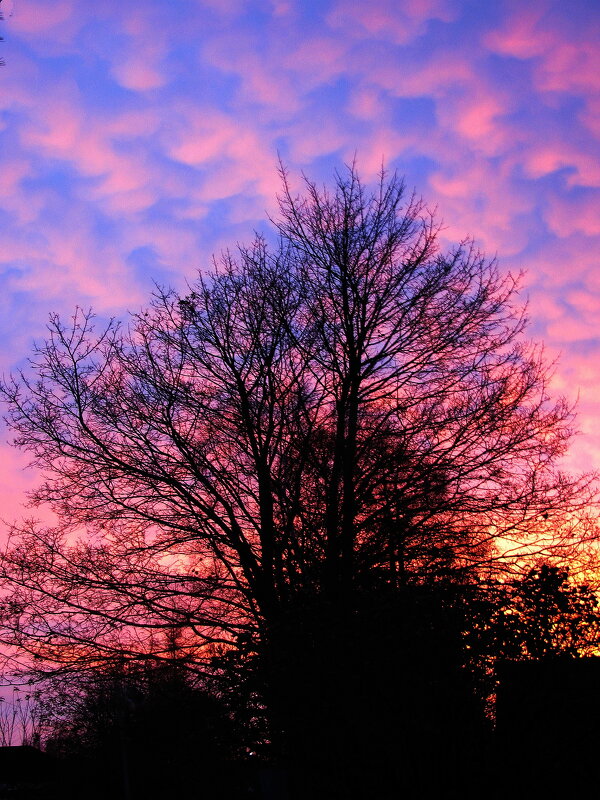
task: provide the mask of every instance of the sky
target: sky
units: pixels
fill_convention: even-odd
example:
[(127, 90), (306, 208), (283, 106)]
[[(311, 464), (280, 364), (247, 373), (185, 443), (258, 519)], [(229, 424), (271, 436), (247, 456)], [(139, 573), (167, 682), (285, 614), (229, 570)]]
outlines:
[[(470, 235), (489, 256), (497, 256), (502, 270), (524, 272), (523, 299), (529, 301), (530, 338), (544, 342), (549, 359), (559, 358), (552, 391), (578, 401), (580, 430), (567, 463), (574, 470), (600, 469), (600, 207), (600, 4), (595, 0), (367, 0), (96, 0), (0, 0), (3, 66), (0, 70), (0, 373), (17, 369), (43, 335), (50, 311), (69, 317), (76, 306), (93, 307), (101, 317), (123, 317), (145, 305), (155, 282), (182, 290), (198, 269), (210, 267), (211, 254), (250, 240), (276, 210), (278, 156), (296, 177), (302, 171), (321, 183), (355, 157), (362, 177), (371, 180), (383, 164), (405, 175), (407, 185), (438, 210), (448, 244)], [(24, 470), (28, 458), (7, 446), (8, 434), (0, 430), (0, 517), (15, 518), (36, 475)]]

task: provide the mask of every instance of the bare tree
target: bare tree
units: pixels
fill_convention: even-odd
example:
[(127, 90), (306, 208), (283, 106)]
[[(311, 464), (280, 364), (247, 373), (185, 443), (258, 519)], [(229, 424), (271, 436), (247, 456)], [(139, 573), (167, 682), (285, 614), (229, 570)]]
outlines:
[(126, 328), (114, 321), (97, 334), (92, 315), (78, 310), (69, 325), (52, 315), (47, 342), (37, 346), (28, 370), (3, 385), (15, 445), (30, 452), (44, 479), (31, 497), (36, 504), (49, 504), (60, 521), (53, 529), (30, 522), (15, 527), (2, 562), (2, 578), (11, 592), (3, 604), (4, 641), (52, 670), (82, 668), (113, 657), (160, 657), (160, 629), (180, 628), (191, 666), (202, 668), (216, 650), (252, 640), (274, 665), (292, 635), (310, 641), (319, 618), (325, 631), (342, 630), (365, 594), (380, 596), (447, 578), (457, 582), (511, 568), (530, 556), (565, 557), (595, 535), (587, 511), (591, 494), (590, 478), (566, 476), (557, 466), (572, 434), (573, 414), (566, 401), (548, 398), (549, 368), (540, 349), (527, 343), (515, 283), (466, 241), (444, 254), (438, 247), (439, 226), (420, 200), (406, 196), (401, 180), (383, 175), (373, 194), (367, 192), (353, 167), (338, 177), (332, 192), (307, 180), (303, 197), (293, 194), (284, 170), (275, 248), (260, 237), (234, 255), (228, 252), (182, 296), (159, 289), (148, 309), (134, 315)]
[(16, 687), (6, 687), (7, 696), (0, 696), (0, 746), (4, 747), (20, 745), (40, 746), (43, 737), (49, 729), (50, 712), (41, 695), (41, 691), (30, 686), (24, 689)]

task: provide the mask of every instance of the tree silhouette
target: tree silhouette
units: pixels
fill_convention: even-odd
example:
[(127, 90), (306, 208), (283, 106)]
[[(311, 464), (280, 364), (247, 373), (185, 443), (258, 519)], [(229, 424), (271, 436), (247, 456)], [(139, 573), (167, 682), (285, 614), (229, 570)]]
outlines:
[(54, 713), (45, 750), (55, 757), (64, 777), (61, 794), (68, 797), (80, 797), (82, 784), (90, 797), (125, 796), (133, 799), (188, 795), (201, 784), (205, 796), (236, 799), (243, 791), (242, 775), (237, 770), (245, 744), (243, 734), (237, 727), (217, 693), (191, 679), (188, 673), (180, 668), (176, 655), (171, 662), (122, 665), (120, 669), (70, 677), (69, 682), (55, 684), (53, 693), (47, 699)]
[(566, 656), (575, 657), (595, 655), (600, 637), (600, 613), (598, 597), (591, 587), (584, 583), (573, 583), (569, 577), (569, 569), (545, 564), (530, 570), (519, 580), (513, 580), (505, 588), (505, 598), (489, 622), (497, 657), (514, 660), (539, 660)]
[[(369, 691), (379, 669), (391, 676), (401, 651), (405, 672), (417, 680), (411, 636), (425, 653), (436, 638), (435, 614), (445, 603), (421, 600), (426, 587), (465, 582), (480, 574), (492, 575), (528, 557), (567, 556), (595, 533), (586, 513), (591, 491), (589, 478), (565, 476), (557, 467), (572, 432), (572, 413), (565, 401), (548, 399), (549, 370), (539, 348), (527, 344), (514, 279), (504, 276), (467, 241), (444, 254), (438, 243), (439, 227), (420, 199), (406, 196), (401, 180), (383, 175), (371, 194), (352, 167), (337, 177), (332, 191), (305, 180), (303, 196), (294, 194), (285, 170), (273, 248), (259, 235), (251, 246), (223, 254), (210, 273), (200, 275), (185, 297), (159, 288), (147, 309), (133, 316), (127, 328), (114, 321), (96, 333), (92, 314), (78, 310), (69, 325), (51, 315), (48, 341), (37, 346), (28, 370), (3, 385), (16, 446), (28, 451), (44, 477), (31, 499), (54, 509), (60, 523), (50, 529), (33, 522), (15, 526), (2, 563), (2, 579), (12, 592), (3, 603), (4, 642), (33, 658), (40, 671), (92, 668), (110, 659), (167, 657), (156, 644), (158, 630), (178, 628), (189, 669), (210, 669), (216, 654), (238, 649), (260, 667), (266, 706), (283, 751), (300, 748), (310, 727), (323, 731), (306, 757), (338, 738), (342, 750), (360, 755), (367, 748), (356, 727), (374, 728)], [(379, 651), (377, 663), (366, 653)]]

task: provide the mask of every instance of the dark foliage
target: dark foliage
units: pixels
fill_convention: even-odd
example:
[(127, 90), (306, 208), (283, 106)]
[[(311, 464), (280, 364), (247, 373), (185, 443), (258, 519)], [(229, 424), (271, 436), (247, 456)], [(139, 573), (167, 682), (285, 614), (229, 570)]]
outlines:
[(45, 746), (47, 752), (56, 758), (63, 796), (102, 798), (107, 796), (137, 799), (194, 796), (201, 791), (203, 797), (218, 799), (242, 797), (257, 781), (256, 771), (247, 752), (243, 738), (222, 700), (204, 688), (194, 687), (186, 677), (175, 670), (160, 666), (153, 669), (146, 666), (137, 670), (130, 668), (120, 674), (98, 674), (70, 682), (71, 693), (65, 693), (64, 686), (46, 700), (53, 705), (55, 713), (54, 729)]
[(584, 583), (575, 583), (569, 580), (569, 569), (544, 564), (531, 570), (520, 580), (513, 581), (509, 584), (507, 601), (503, 609), (492, 620), (496, 650), (507, 659), (515, 660), (530, 659), (542, 660), (559, 656), (577, 657), (596, 654), (600, 640), (600, 610), (597, 595), (592, 588)]

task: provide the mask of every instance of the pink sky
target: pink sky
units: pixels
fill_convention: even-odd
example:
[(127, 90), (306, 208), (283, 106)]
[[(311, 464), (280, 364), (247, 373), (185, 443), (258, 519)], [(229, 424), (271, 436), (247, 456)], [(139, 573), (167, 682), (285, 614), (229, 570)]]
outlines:
[[(478, 2), (466, 0), (188, 0), (84, 3), (77, 0), (1, 0), (3, 42), (0, 53), (7, 63), (0, 71), (0, 191), (1, 369), (8, 373), (28, 355), (34, 338), (42, 338), (49, 311), (70, 315), (75, 305), (92, 306), (101, 314), (122, 316), (144, 304), (155, 280), (179, 287), (220, 248), (250, 239), (254, 229), (264, 229), (277, 188), (276, 163), (278, 152), (291, 170), (325, 180), (356, 153), (361, 174), (368, 178), (384, 163), (406, 175), (407, 183), (440, 209), (448, 242), (470, 235), (507, 270), (526, 270), (524, 285), (530, 304), (531, 336), (544, 342), (551, 357), (561, 354), (554, 387), (579, 401), (579, 435), (569, 461), (577, 469), (600, 468), (600, 271), (599, 267), (600, 9), (595, 0)], [(25, 490), (35, 476), (23, 473), (24, 457), (0, 445), (0, 517), (18, 516)]]

